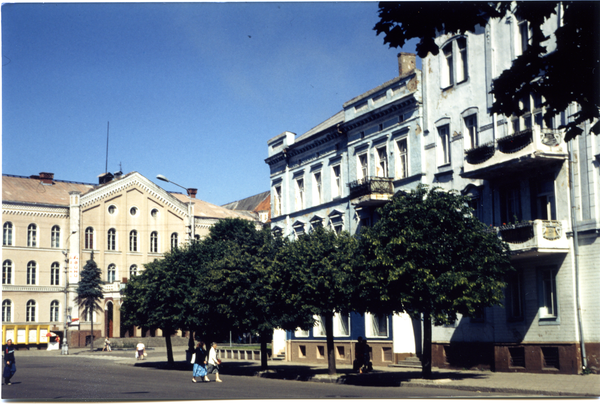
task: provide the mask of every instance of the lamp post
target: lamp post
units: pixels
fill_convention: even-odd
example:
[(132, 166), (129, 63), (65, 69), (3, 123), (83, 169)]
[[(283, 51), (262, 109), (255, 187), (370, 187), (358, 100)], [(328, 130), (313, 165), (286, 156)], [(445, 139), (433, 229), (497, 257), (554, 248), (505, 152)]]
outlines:
[(189, 189), (178, 184), (168, 179), (163, 175), (159, 174), (156, 179), (166, 182), (171, 183), (185, 190), (189, 200), (188, 205), (188, 224), (187, 241), (191, 244), (193, 237), (193, 228), (192, 205), (192, 201)]
[[(70, 315), (72, 308), (68, 306), (68, 296), (69, 276), (68, 272), (69, 266), (69, 250), (68, 248), (62, 251), (62, 252), (65, 257), (65, 286), (64, 291), (65, 295), (64, 304), (65, 308), (64, 310), (63, 333), (63, 343), (61, 351), (61, 355), (68, 355), (68, 337), (67, 339), (68, 326), (67, 321)], [(71, 236), (77, 232), (73, 230), (65, 242), (67, 244)]]

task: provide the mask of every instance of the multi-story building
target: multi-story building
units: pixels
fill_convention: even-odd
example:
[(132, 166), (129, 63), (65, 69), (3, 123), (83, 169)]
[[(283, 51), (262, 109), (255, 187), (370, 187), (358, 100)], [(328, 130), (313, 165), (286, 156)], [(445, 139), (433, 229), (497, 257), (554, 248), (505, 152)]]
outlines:
[[(401, 53), (399, 57), (399, 76), (345, 103), (343, 110), (299, 137), (288, 131), (268, 140), (269, 156), (266, 160), (271, 172), (271, 226), (274, 232), (289, 237), (296, 237), (318, 226), (325, 226), (337, 232), (345, 231), (355, 233), (376, 219), (375, 208), (387, 202), (397, 189), (414, 187), (421, 179), (423, 170), (420, 157), (422, 151), (421, 92), (421, 72), (415, 68), (415, 55)], [(354, 358), (352, 353), (358, 336), (366, 337), (373, 351), (373, 363), (377, 365), (394, 362), (394, 357), (414, 355), (415, 351), (411, 320), (407, 317), (395, 316), (378, 317), (367, 313), (355, 313), (345, 316), (335, 313), (334, 330), (336, 359), (341, 363), (351, 363)], [(298, 330), (279, 335), (286, 340), (285, 347), (287, 357), (292, 360), (324, 360), (325, 342), (324, 323), (320, 318), (315, 327), (308, 331)]]
[[(441, 367), (484, 367), (499, 371), (563, 373), (580, 373), (584, 368), (597, 372), (600, 368), (600, 328), (596, 319), (600, 306), (600, 242), (597, 235), (600, 229), (600, 137), (592, 136), (586, 124), (581, 135), (567, 143), (560, 128), (578, 108), (574, 104), (548, 127), (541, 118), (544, 111), (541, 98), (535, 94), (521, 101), (527, 112), (521, 116), (501, 116), (489, 112), (494, 99), (490, 93), (493, 82), (528, 45), (528, 23), (509, 16), (460, 35), (440, 34), (436, 40), (441, 52), (422, 59), (422, 71), (404, 69), (412, 63), (407, 55), (399, 54), (401, 76), (344, 104), (345, 109), (299, 138), (288, 131), (268, 141), (272, 204), (272, 229), (291, 238), (319, 224), (354, 233), (378, 220), (375, 209), (384, 204), (394, 193), (423, 183), (469, 196), (476, 216), (497, 231), (499, 236), (509, 244), (514, 272), (508, 277), (504, 306), (488, 308), (475, 318), (459, 318), (455, 324), (433, 328), (433, 365)], [(421, 352), (420, 327), (401, 316), (394, 316), (389, 334), (381, 340), (384, 350), (392, 346), (393, 355), (374, 354), (374, 363), (383, 363)], [(302, 334), (286, 333), (288, 356), (296, 360), (299, 347), (315, 353), (324, 342), (317, 330)], [(336, 334), (336, 344), (346, 343), (361, 334), (369, 337), (370, 319), (354, 312), (349, 334)], [(554, 50), (553, 33), (558, 25), (556, 17), (544, 23), (549, 53)]]
[[(493, 82), (527, 46), (529, 31), (526, 22), (510, 16), (501, 20), (493, 19), (475, 31), (459, 35), (441, 34), (436, 41), (441, 50), (437, 56), (429, 55), (423, 61), (424, 136), (427, 183), (470, 196), (477, 216), (484, 222), (496, 228), (499, 236), (510, 245), (512, 263), (517, 271), (508, 278), (504, 307), (488, 308), (479, 318), (459, 318), (455, 325), (433, 328), (433, 362), (435, 366), (486, 366), (499, 371), (514, 371), (576, 373), (582, 371), (584, 340), (588, 368), (599, 370), (600, 338), (596, 312), (600, 309), (598, 264), (600, 256), (600, 243), (597, 237), (600, 221), (598, 161), (600, 138), (591, 136), (586, 125), (582, 135), (567, 144), (564, 140), (564, 132), (558, 128), (569, 119), (569, 113), (557, 116), (549, 128), (542, 119), (542, 98), (534, 94), (521, 101), (527, 112), (522, 116), (500, 116), (489, 112), (493, 99), (490, 93)], [(553, 34), (557, 27), (557, 17), (545, 21), (544, 31), (550, 38), (547, 42), (549, 52), (554, 51)]]
[[(188, 195), (167, 192), (137, 172), (126, 174), (101, 174), (99, 184), (87, 184), (56, 180), (51, 172), (29, 177), (3, 175), (2, 194), (3, 225), (2, 342), (11, 339), (19, 346), (40, 346), (48, 343), (47, 333), (52, 332), (62, 337), (65, 320), (69, 320), (68, 344), (72, 346), (83, 346), (89, 338), (92, 321), (95, 336), (124, 337), (161, 335), (161, 330), (122, 327), (120, 319), (121, 290), (129, 278), (143, 270), (145, 263), (158, 259), (173, 247), (186, 243), (188, 239), (204, 237), (215, 222), (226, 217), (248, 217), (239, 213), (196, 199), (196, 189), (188, 189)], [(101, 303), (103, 311), (85, 319), (74, 301), (80, 271), (92, 257), (102, 272), (104, 298)]]

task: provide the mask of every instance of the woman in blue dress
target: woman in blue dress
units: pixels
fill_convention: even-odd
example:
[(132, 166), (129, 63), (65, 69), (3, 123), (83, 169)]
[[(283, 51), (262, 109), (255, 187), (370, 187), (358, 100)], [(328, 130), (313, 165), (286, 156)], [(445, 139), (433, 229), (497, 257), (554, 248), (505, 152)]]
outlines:
[(206, 360), (207, 354), (204, 343), (201, 341), (199, 341), (195, 350), (194, 349), (195, 360), (193, 366), (193, 376), (192, 380), (195, 384), (197, 382), (196, 377), (200, 377), (201, 381), (203, 381), (207, 374), (206, 367)]

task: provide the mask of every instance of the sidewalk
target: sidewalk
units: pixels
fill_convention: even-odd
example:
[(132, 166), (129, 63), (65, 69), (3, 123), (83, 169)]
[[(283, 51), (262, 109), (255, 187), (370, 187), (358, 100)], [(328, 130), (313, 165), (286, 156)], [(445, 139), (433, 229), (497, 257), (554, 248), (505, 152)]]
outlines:
[[(374, 367), (373, 372), (366, 374), (355, 374), (349, 365), (337, 365), (337, 375), (329, 376), (326, 362), (318, 363), (304, 363), (269, 360), (267, 371), (261, 371), (259, 361), (224, 360), (222, 371), (222, 375), (251, 376), (277, 379), (387, 387), (415, 387), (448, 388), (460, 390), (548, 396), (553, 397), (600, 397), (600, 375), (562, 375), (459, 370), (433, 368), (433, 380), (422, 380), (420, 369), (411, 369), (396, 367)], [(97, 351), (92, 352), (88, 349), (76, 348), (69, 350), (69, 356), (90, 357), (106, 360), (114, 360), (123, 365), (144, 367), (169, 368), (184, 371), (192, 368), (186, 361), (185, 353), (186, 347), (173, 347), (174, 363), (168, 365), (165, 347), (147, 348), (148, 357), (142, 361), (136, 360), (134, 349), (107, 352)], [(16, 355), (60, 355), (60, 351), (19, 351)]]

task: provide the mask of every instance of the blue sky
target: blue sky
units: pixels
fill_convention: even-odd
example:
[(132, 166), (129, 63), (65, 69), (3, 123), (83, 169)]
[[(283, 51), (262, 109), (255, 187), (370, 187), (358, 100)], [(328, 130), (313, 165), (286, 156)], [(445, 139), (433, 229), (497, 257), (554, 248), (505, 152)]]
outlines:
[[(268, 3), (105, 3), (3, 4), (2, 9), (2, 173), (28, 176), (42, 172), (53, 172), (56, 179), (95, 183), (106, 166), (107, 125), (110, 121), (108, 171), (138, 172), (170, 191), (182, 190), (155, 179), (161, 173), (178, 184), (199, 189), (197, 198), (220, 205), (268, 190), (267, 140), (287, 130), (300, 135), (341, 110), (344, 102), (398, 76), (397, 49), (389, 49), (372, 28), (378, 20), (377, 2), (307, 3), (272, 2)], [(414, 52), (414, 43), (401, 51)]]

